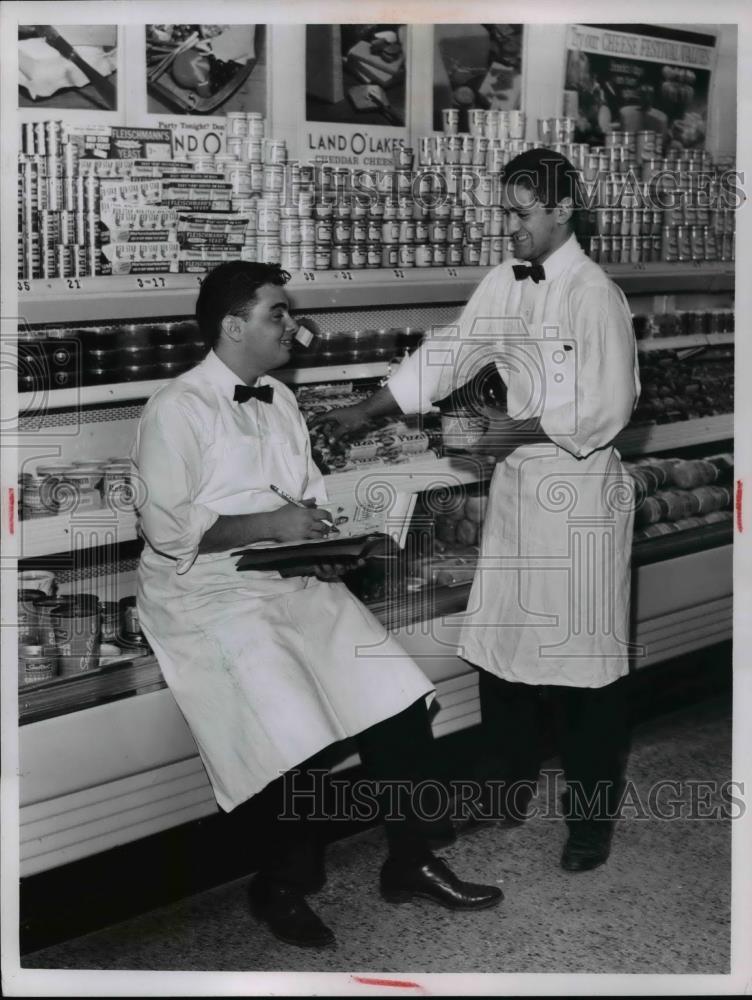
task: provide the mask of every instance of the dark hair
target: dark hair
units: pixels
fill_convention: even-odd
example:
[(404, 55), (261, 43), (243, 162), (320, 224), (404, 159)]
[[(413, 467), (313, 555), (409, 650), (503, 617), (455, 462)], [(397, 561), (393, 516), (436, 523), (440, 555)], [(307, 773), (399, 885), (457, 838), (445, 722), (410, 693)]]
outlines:
[(578, 172), (568, 159), (558, 152), (545, 148), (536, 148), (522, 153), (510, 160), (503, 170), (503, 179), (505, 183), (521, 184), (531, 190), (545, 207), (552, 208), (566, 198), (570, 198), (575, 208), (582, 205), (579, 188), (581, 182)]
[(228, 315), (246, 316), (248, 308), (254, 301), (259, 288), (268, 284), (283, 286), (290, 280), (291, 275), (276, 264), (230, 261), (219, 265), (206, 274), (202, 282), (196, 305), (196, 317), (200, 332), (210, 350), (218, 343), (221, 334), (222, 320)]
[(582, 211), (585, 201), (579, 172), (565, 156), (551, 149), (539, 147), (522, 153), (513, 158), (503, 169), (503, 183), (519, 184), (529, 189), (545, 207), (551, 209), (565, 199), (571, 199), (573, 208), (572, 218), (570, 224), (577, 236), (585, 235), (587, 213)]

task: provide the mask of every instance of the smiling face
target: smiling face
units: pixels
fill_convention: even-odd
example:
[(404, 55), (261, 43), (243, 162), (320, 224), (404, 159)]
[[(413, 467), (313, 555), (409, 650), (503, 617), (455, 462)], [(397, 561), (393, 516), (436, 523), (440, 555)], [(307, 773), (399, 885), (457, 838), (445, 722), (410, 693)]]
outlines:
[(255, 298), (247, 307), (245, 315), (227, 315), (223, 321), (223, 334), (234, 347), (234, 354), (249, 380), (285, 364), (289, 361), (297, 326), (289, 312), (289, 303), (283, 287), (267, 283), (257, 290)]
[(570, 232), (568, 221), (572, 212), (561, 204), (553, 208), (548, 208), (541, 203), (536, 195), (527, 185), (515, 181), (502, 187), (501, 204), (507, 220), (509, 234), (512, 236), (515, 257), (535, 263), (541, 263), (569, 238)]

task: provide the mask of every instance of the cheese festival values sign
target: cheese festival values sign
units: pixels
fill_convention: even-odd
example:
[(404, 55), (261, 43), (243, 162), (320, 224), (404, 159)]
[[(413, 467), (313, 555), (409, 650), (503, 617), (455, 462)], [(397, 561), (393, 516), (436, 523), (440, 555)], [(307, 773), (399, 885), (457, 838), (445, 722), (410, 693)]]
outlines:
[(703, 147), (706, 136), (710, 81), (716, 58), (716, 36), (708, 34), (647, 25), (572, 25), (568, 28), (564, 112), (576, 118), (575, 141), (601, 144), (607, 132), (614, 130), (655, 132), (664, 154), (671, 149)]

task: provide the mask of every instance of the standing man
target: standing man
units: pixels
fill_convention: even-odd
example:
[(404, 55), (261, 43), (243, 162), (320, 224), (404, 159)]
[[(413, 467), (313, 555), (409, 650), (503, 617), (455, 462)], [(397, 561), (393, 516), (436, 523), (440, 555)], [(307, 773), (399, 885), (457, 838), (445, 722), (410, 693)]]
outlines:
[[(283, 578), (275, 571), (238, 572), (232, 551), (258, 542), (277, 543), (322, 539), (327, 534), (332, 515), (314, 504), (326, 501), (324, 481), (312, 460), (308, 432), (291, 391), (266, 373), (288, 362), (296, 329), (283, 286), (290, 276), (274, 265), (234, 262), (220, 265), (204, 278), (197, 304), (197, 322), (211, 348), (205, 360), (155, 393), (143, 410), (133, 454), (146, 494), (138, 512), (145, 543), (138, 574), (138, 607), (141, 623), (171, 690), (192, 731), (220, 808), (229, 811), (260, 793), (274, 818), (269, 851), (250, 886), (252, 909), (282, 941), (315, 947), (332, 943), (335, 936), (306, 903), (305, 894), (321, 887), (325, 878), (321, 853), (315, 849), (315, 821), (281, 819), (300, 807), (280, 776), (299, 768), (291, 791), (307, 801), (317, 779), (305, 766), (323, 748), (355, 736), (367, 775), (375, 781), (418, 783), (431, 777), (432, 741), (425, 700), (434, 689), (422, 672), (341, 582), (308, 577)], [(503, 896), (497, 887), (462, 882), (429, 849), (428, 830), (415, 813), (408, 792), (385, 817), (390, 854), (381, 871), (381, 895), (396, 903), (420, 896), (456, 910), (494, 906)], [(271, 486), (312, 503), (304, 508), (281, 500)], [(316, 802), (315, 811), (321, 819), (323, 803)]]
[(631, 490), (612, 441), (628, 423), (639, 392), (637, 357), (629, 307), (621, 290), (583, 252), (573, 233), (579, 183), (576, 171), (563, 155), (537, 148), (515, 157), (504, 170), (502, 203), (517, 258), (493, 269), (478, 286), (455, 326), (435, 332), (370, 400), (328, 415), (337, 437), (390, 412), (424, 412), (494, 360), (507, 387), (507, 413), (493, 421), (485, 445), (500, 458), (492, 479), (479, 562), (460, 639), (460, 654), (479, 669), (486, 777), (503, 781), (507, 792), (500, 811), (511, 818), (534, 788), (542, 761), (540, 738), (542, 696), (552, 699), (561, 726), (560, 750), (567, 781), (565, 804), (569, 835), (560, 863), (568, 871), (585, 871), (608, 859), (612, 815), (618, 796), (626, 742), (622, 678), (628, 671), (630, 562), (633, 516)]

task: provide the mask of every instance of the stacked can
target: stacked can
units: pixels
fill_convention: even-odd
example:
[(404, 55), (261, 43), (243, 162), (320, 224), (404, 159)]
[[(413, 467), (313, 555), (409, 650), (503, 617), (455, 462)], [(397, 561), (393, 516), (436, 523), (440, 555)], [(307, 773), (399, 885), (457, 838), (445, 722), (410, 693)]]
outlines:
[[(185, 161), (185, 171), (214, 175), (231, 186), (230, 210), (247, 219), (244, 245), (214, 238), (205, 249), (185, 251), (200, 256), (205, 268), (215, 260), (241, 258), (281, 263), (287, 270), (493, 265), (511, 255), (508, 237), (503, 233), (500, 206), (500, 174), (511, 157), (541, 143), (561, 152), (581, 171), (594, 233), (587, 249), (601, 262), (636, 263), (659, 260), (732, 260), (734, 255), (733, 210), (719, 169), (714, 172), (707, 150), (672, 151), (664, 157), (659, 135), (651, 132), (610, 131), (602, 148), (574, 142), (574, 120), (569, 115), (538, 120), (538, 143), (526, 142), (524, 112), (454, 108), (443, 111), (443, 132), (419, 138), (417, 151), (397, 145), (392, 170), (289, 163), (285, 141), (265, 136), (264, 118), (258, 113), (231, 112), (227, 118), (227, 151), (216, 155), (194, 154)], [(19, 276), (23, 278), (101, 273), (98, 210), (100, 177), (131, 179), (129, 161), (90, 158), (78, 165), (77, 148), (57, 122), (24, 124), (19, 172)], [(143, 174), (151, 165), (141, 161), (137, 177), (151, 176), (157, 201), (164, 163), (154, 163), (154, 174)], [(153, 193), (129, 190), (119, 197), (134, 198), (153, 209)], [(103, 181), (104, 199), (112, 206), (111, 182)]]
[[(526, 131), (526, 113), (519, 110), (502, 110), (468, 109), (467, 114), (469, 134), (480, 136), (505, 143), (510, 140), (524, 140)], [(442, 109), (442, 133), (447, 136), (457, 136), (460, 131), (460, 110), (456, 108)]]
[(22, 124), (22, 151), (19, 160), (19, 278), (79, 277), (98, 273), (99, 252), (98, 235), (98, 179), (94, 177), (83, 179), (78, 172), (78, 149), (74, 142), (64, 135), (58, 120)]

